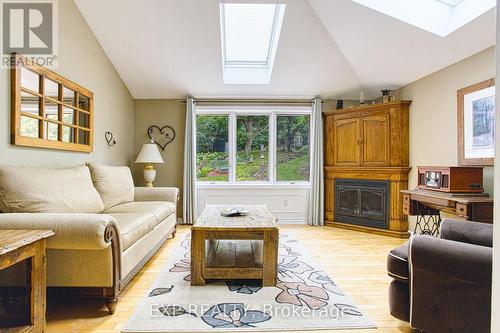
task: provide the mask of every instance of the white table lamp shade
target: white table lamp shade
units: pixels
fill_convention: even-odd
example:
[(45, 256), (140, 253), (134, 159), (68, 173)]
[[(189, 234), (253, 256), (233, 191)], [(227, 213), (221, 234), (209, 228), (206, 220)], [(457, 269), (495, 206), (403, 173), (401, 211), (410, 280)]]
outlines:
[(163, 159), (156, 144), (152, 143), (146, 143), (148, 144), (143, 144), (143, 145), (135, 162), (138, 163), (164, 163)]

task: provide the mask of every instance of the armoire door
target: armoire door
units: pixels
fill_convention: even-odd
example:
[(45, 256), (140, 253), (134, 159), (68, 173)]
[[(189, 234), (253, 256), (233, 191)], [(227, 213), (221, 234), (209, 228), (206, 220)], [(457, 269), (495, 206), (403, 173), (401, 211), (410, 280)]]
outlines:
[(361, 165), (366, 166), (390, 166), (390, 131), (389, 116), (385, 114), (383, 115), (378, 115), (368, 116), (361, 118), (362, 136), (362, 146), (361, 144), (362, 154)]
[(335, 119), (333, 124), (334, 134), (334, 150), (333, 148), (334, 162), (335, 166), (360, 166), (360, 146), (361, 142), (360, 133), (360, 118), (349, 118), (347, 119)]

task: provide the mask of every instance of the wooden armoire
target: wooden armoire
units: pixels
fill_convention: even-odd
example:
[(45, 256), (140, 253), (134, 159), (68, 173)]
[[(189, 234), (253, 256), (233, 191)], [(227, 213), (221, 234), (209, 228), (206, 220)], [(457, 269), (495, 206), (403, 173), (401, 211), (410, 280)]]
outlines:
[(408, 189), (409, 157), (409, 108), (411, 101), (398, 101), (387, 103), (366, 105), (342, 110), (333, 110), (324, 112), (325, 166), (325, 221), (327, 225), (359, 230), (405, 238), (409, 236), (407, 219), (403, 212), (403, 197), (399, 190)]

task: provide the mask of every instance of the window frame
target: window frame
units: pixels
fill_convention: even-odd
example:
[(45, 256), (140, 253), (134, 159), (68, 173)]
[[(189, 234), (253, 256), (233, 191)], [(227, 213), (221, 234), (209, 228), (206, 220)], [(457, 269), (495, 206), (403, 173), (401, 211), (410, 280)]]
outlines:
[[(11, 145), (54, 149), (89, 153), (93, 151), (94, 118), (94, 96), (93, 92), (35, 63), (25, 56), (13, 53), (11, 57), (14, 64), (11, 69)], [(38, 122), (38, 137), (21, 135), (21, 120), (23, 116)], [(22, 112), (22, 93), (26, 93), (38, 99), (38, 114)], [(38, 76), (38, 91), (33, 90), (21, 84), (21, 73), (23, 68)], [(43, 88), (47, 80), (53, 81), (58, 87), (57, 97), (47, 95)], [(51, 103), (57, 106), (57, 120), (46, 117), (45, 111), (46, 103)], [(58, 140), (51, 140), (46, 137), (48, 125), (52, 124), (58, 128)], [(64, 88), (74, 92), (73, 105), (66, 103), (64, 99)], [(64, 142), (64, 128), (70, 128), (74, 142)], [(64, 122), (65, 109), (73, 110), (73, 123)], [(80, 125), (80, 114), (86, 115), (87, 121), (86, 126)], [(87, 109), (82, 108), (79, 103), (80, 99), (88, 102)], [(79, 142), (80, 133), (87, 133), (82, 137), (89, 137), (83, 142)]]
[(227, 60), (227, 50), (228, 46), (226, 20), (226, 5), (246, 5), (248, 4), (228, 3), (220, 3), (220, 10), (221, 42), (223, 58), (223, 67), (245, 67), (270, 68), (270, 62), (276, 52), (277, 45), (276, 41), (281, 29), (282, 20), (282, 16), (284, 13), (283, 4), (257, 4), (260, 5), (270, 5), (274, 6), (272, 22), (270, 35), (267, 41), (266, 60)]
[[(311, 153), (314, 143), (312, 139), (313, 127), (312, 118), (312, 107), (276, 107), (272, 106), (262, 107), (252, 107), (218, 106), (214, 107), (210, 106), (198, 106), (194, 114), (193, 125), (193, 148), (196, 157), (197, 152), (197, 139), (196, 116), (201, 115), (228, 116), (228, 154), (229, 158), (228, 165), (229, 170), (228, 181), (199, 181), (196, 177), (196, 184), (209, 187), (228, 186), (269, 186), (292, 185), (310, 187), (310, 180), (284, 181), (277, 180), (277, 116), (288, 116), (309, 115), (309, 166), (312, 167), (312, 155)], [(236, 157), (237, 135), (237, 116), (264, 116), (268, 116), (269, 122), (268, 154), (269, 180), (265, 181), (238, 181), (236, 178)], [(196, 164), (196, 158), (194, 159)]]
[[(226, 59), (226, 42), (225, 3), (219, 3), (219, 21), (221, 40), (221, 58), (223, 73), (223, 80), (225, 84), (269, 84), (271, 77), (282, 27), (283, 23), (286, 4), (268, 4), (275, 5), (275, 14), (273, 20), (273, 24), (272, 31), (269, 42), (269, 48), (266, 61), (230, 61)], [(238, 3), (227, 3), (231, 5), (238, 5)]]

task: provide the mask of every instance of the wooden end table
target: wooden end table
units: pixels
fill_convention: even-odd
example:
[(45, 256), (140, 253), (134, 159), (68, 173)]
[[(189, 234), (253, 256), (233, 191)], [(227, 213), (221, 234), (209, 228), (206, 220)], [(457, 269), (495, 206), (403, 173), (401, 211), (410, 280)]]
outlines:
[(4, 322), (0, 322), (0, 331), (5, 330), (9, 332), (45, 332), (46, 292), (46, 258), (45, 253), (46, 243), (46, 239), (55, 234), (49, 230), (0, 230), (0, 270), (5, 269), (17, 263), (27, 260), (27, 280), (30, 285), (27, 300), (27, 313), (24, 322), (20, 324), (11, 319), (7, 318)]
[[(204, 285), (206, 279), (262, 279), (262, 286), (275, 286), (277, 282), (277, 270), (279, 231), (275, 217), (271, 214), (265, 205), (207, 205), (203, 212), (192, 227), (191, 250), (191, 285), (195, 286)], [(238, 208), (250, 211), (247, 216), (231, 217), (224, 217), (219, 213), (225, 208)]]

